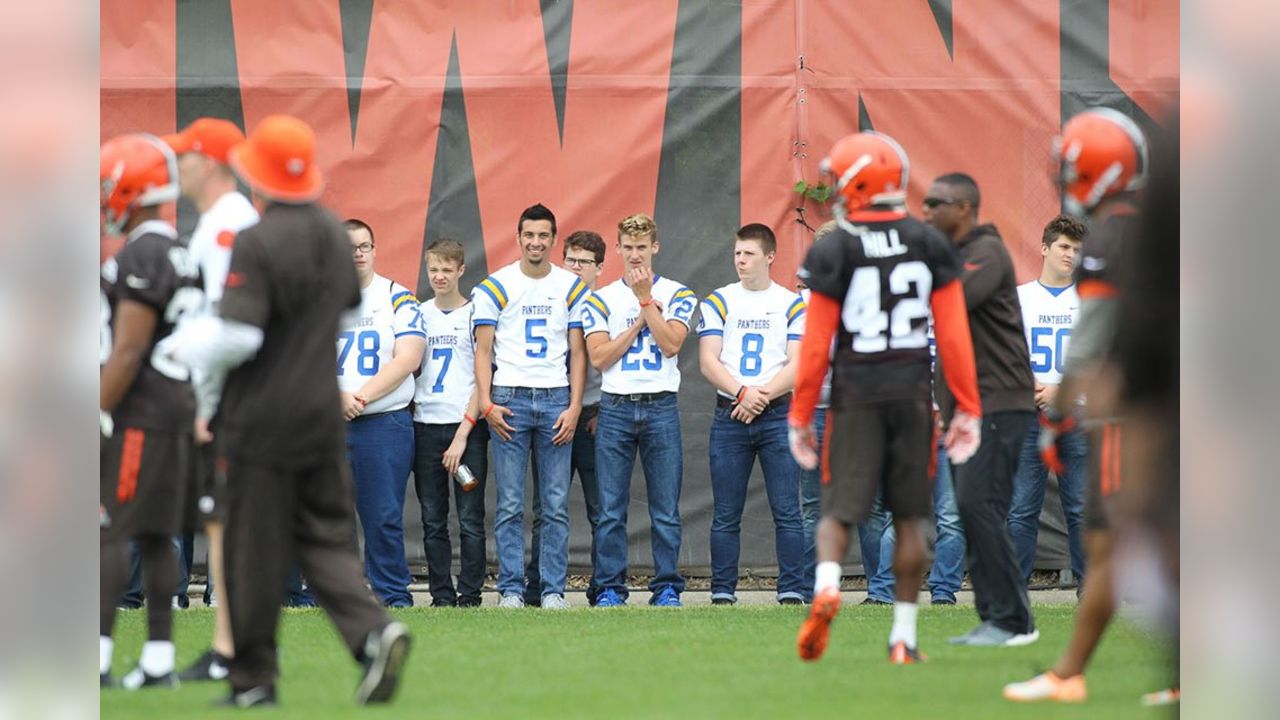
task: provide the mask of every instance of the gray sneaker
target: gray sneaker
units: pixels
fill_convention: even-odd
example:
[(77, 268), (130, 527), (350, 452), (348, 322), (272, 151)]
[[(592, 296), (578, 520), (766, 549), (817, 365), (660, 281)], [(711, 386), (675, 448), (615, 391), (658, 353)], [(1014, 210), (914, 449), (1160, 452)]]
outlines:
[(542, 596), (541, 608), (547, 610), (568, 610), (570, 606), (565, 599), (563, 595), (553, 593)]
[(526, 607), (523, 598), (518, 594), (512, 594), (504, 595), (501, 599), (498, 605), (499, 608), (510, 609), (516, 609)]
[(998, 627), (988, 622), (984, 622), (966, 635), (949, 639), (951, 644), (975, 647), (1012, 647), (1028, 645), (1036, 641), (1040, 634), (1035, 630), (1027, 634), (1017, 634)]

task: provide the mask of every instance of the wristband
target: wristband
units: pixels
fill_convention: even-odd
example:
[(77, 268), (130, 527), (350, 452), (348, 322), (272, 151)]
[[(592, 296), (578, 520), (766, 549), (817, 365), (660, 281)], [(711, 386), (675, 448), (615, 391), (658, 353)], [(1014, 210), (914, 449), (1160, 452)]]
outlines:
[(483, 413), (481, 413), (481, 417), (486, 419), (491, 411), (496, 405), (496, 403), (492, 403), (485, 409)]
[(353, 398), (360, 404), (362, 408), (367, 406), (367, 401), (360, 397), (353, 394)]
[(464, 413), (463, 419), (469, 423), (473, 426), (477, 424), (477, 420), (473, 418), (468, 414)]
[(654, 303), (654, 299), (651, 297), (649, 300), (640, 302), (640, 306), (642, 309)]
[(746, 386), (742, 385), (737, 392), (735, 398), (735, 404), (740, 403), (745, 392)]

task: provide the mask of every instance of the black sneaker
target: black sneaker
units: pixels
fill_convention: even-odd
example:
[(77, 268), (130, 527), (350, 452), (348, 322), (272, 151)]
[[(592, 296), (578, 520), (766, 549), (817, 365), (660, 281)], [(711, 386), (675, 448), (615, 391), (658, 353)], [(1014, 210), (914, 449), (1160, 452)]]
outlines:
[(179, 681), (186, 682), (219, 681), (227, 679), (229, 672), (229, 659), (219, 653), (213, 649), (209, 649), (204, 653), (190, 666), (179, 674)]
[(276, 693), (274, 685), (267, 685), (254, 687), (241, 691), (232, 690), (229, 696), (215, 703), (216, 706), (223, 707), (245, 708), (260, 707), (273, 707), (277, 706)]
[(931, 604), (934, 606), (954, 606), (958, 604), (955, 598), (936, 597), (931, 600)]
[(464, 596), (458, 599), (456, 606), (460, 608), (471, 608), (480, 607), (482, 603), (481, 597), (477, 596), (472, 597)]
[(711, 604), (717, 606), (731, 606), (736, 604), (736, 600), (724, 597), (718, 597), (711, 600)]
[(402, 623), (392, 621), (380, 630), (370, 633), (364, 648), (364, 661), (365, 673), (357, 690), (356, 701), (360, 705), (386, 702), (392, 699), (397, 688), (399, 673), (403, 667), (408, 655), (410, 640), (407, 629)]
[(458, 605), (457, 601), (441, 598), (434, 598), (431, 602), (431, 607), (454, 607)]
[(803, 605), (805, 604), (802, 598), (792, 596), (788, 596), (778, 600), (779, 605)]
[(111, 676), (109, 672), (100, 672), (100, 689), (109, 689), (117, 687), (117, 686), (114, 680)]
[(866, 597), (859, 605), (874, 606), (888, 606), (893, 603), (870, 597)]
[(119, 687), (128, 690), (136, 690), (146, 687), (164, 687), (176, 689), (179, 685), (179, 679), (176, 673), (172, 671), (158, 676), (153, 676), (145, 672), (142, 667), (137, 666), (120, 680)]

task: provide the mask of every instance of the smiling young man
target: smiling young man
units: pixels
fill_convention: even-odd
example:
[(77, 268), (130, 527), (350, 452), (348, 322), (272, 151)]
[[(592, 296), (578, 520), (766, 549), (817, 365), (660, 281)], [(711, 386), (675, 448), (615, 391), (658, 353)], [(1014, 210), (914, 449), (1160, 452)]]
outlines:
[(649, 587), (653, 606), (678, 607), (685, 582), (677, 567), (682, 529), (678, 506), (682, 480), (683, 455), (677, 394), (681, 380), (676, 358), (689, 330), (689, 324), (697, 302), (695, 293), (680, 283), (653, 273), (652, 263), (660, 248), (656, 224), (650, 216), (636, 213), (619, 221), (617, 249), (624, 266), (624, 276), (589, 298), (584, 327), (591, 363), (603, 373), (596, 451), (600, 498), (600, 517), (595, 544), (600, 548), (592, 579), (600, 589), (597, 607), (623, 606), (627, 598), (627, 521), (632, 471), (638, 451), (644, 471), (652, 527), (651, 544), (655, 572)]
[(729, 605), (736, 603), (741, 520), (752, 468), (758, 456), (775, 525), (775, 543), (778, 567), (777, 598), (781, 604), (803, 603), (803, 534), (799, 498), (799, 467), (789, 452), (787, 420), (805, 322), (806, 304), (798, 294), (772, 281), (769, 272), (777, 250), (775, 234), (764, 224), (754, 223), (742, 227), (736, 233), (733, 258), (740, 281), (714, 291), (703, 301), (698, 329), (700, 371), (717, 390), (717, 403), (710, 431), (709, 454), (714, 507), (711, 530), (712, 604)]
[[(1044, 227), (1041, 249), (1043, 263), (1040, 278), (1017, 287), (1035, 381), (1036, 405), (1040, 412), (1053, 400), (1062, 378), (1062, 370), (1079, 302), (1073, 275), (1087, 230), (1083, 222), (1062, 213)], [(1022, 576), (1029, 579), (1033, 567), (1048, 470), (1040, 455), (1038, 442), (1040, 428), (1037, 422), (1026, 435), (1013, 483), (1013, 496), (1007, 522)], [(1085, 570), (1083, 540), (1084, 478), (1088, 453), (1087, 437), (1082, 429), (1062, 434), (1058, 441), (1058, 450), (1065, 471), (1057, 476), (1060, 499), (1067, 528), (1071, 570), (1082, 588)]]
[(549, 261), (556, 234), (556, 219), (550, 210), (539, 203), (524, 210), (517, 223), (517, 239), (522, 259), (494, 272), (474, 289), (475, 368), (480, 414), (496, 437), (491, 443), (498, 498), (494, 529), (499, 563), (500, 608), (523, 608), (525, 587), (523, 518), (525, 479), (531, 451), (538, 466), (541, 523), (539, 580), (542, 608), (565, 609), (568, 550), (568, 495), (572, 447), (582, 404), (586, 359), (582, 330), (582, 316), (589, 289), (580, 278)]
[[(427, 342), (414, 394), (415, 486), (421, 507), (429, 586), (433, 606), (479, 607), (485, 571), (484, 485), (487, 472), (488, 428), (477, 417), (474, 369), (474, 344), (471, 327), (473, 307), (457, 286), (466, 269), (464, 250), (458, 241), (443, 237), (430, 244), (425, 251), (426, 271), (435, 298), (420, 305)], [(460, 570), (455, 588), (452, 573), (452, 554), (448, 518), (451, 485), (457, 513), (460, 539)], [(460, 464), (465, 464), (477, 481), (476, 487), (464, 488), (452, 479)]]

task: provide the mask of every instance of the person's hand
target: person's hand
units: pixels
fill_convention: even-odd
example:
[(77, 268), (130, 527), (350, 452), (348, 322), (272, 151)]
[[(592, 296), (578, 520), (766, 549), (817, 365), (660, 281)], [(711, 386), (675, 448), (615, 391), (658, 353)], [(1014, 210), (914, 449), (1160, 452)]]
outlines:
[(1043, 410), (1053, 402), (1058, 390), (1058, 385), (1053, 384), (1045, 385), (1036, 382), (1035, 403), (1038, 409)]
[(981, 441), (981, 417), (971, 415), (962, 411), (957, 411), (943, 439), (943, 444), (951, 461), (956, 464), (962, 464), (971, 458), (977, 450)]
[(495, 404), (490, 404), (488, 412), (481, 417), (488, 422), (490, 429), (494, 431), (502, 440), (509, 441), (515, 428), (506, 422), (506, 417), (515, 414), (509, 408)]
[(653, 283), (653, 277), (652, 273), (649, 269), (642, 267), (636, 267), (627, 271), (627, 283), (639, 302), (646, 302), (651, 299), (651, 295)]
[(363, 400), (353, 393), (341, 392), (341, 407), (344, 420), (350, 421), (361, 414), (364, 410), (365, 404)]
[(806, 470), (813, 470), (817, 468), (819, 460), (817, 449), (817, 439), (812, 423), (802, 426), (788, 425), (788, 437), (791, 453), (800, 467)]
[(596, 435), (598, 422), (598, 415), (594, 416), (588, 420), (586, 425), (586, 429), (589, 434), (594, 437)]
[(205, 445), (213, 441), (214, 437), (209, 428), (209, 423), (208, 419), (197, 417), (194, 422), (194, 438), (197, 445)]
[(443, 465), (451, 476), (456, 473), (466, 447), (466, 440), (455, 436), (449, 447), (445, 451), (443, 457)]
[(766, 388), (760, 387), (746, 387), (743, 392), (738, 404), (746, 407), (753, 416), (758, 415), (767, 407), (770, 401), (770, 393)]
[(743, 404), (739, 403), (734, 406), (731, 412), (731, 418), (739, 421), (745, 424), (749, 424), (757, 417), (758, 413), (751, 412), (749, 408)]
[(1078, 424), (1073, 415), (1057, 417), (1047, 411), (1039, 415), (1040, 429), (1038, 444), (1041, 458), (1046, 468), (1057, 476), (1061, 477), (1065, 470), (1065, 466), (1059, 454), (1058, 445), (1058, 439), (1064, 434), (1076, 429)]
[(553, 439), (553, 444), (558, 445), (563, 445), (572, 441), (576, 432), (577, 423), (580, 415), (581, 410), (581, 406), (576, 406), (572, 405), (560, 414), (553, 426), (557, 431)]

